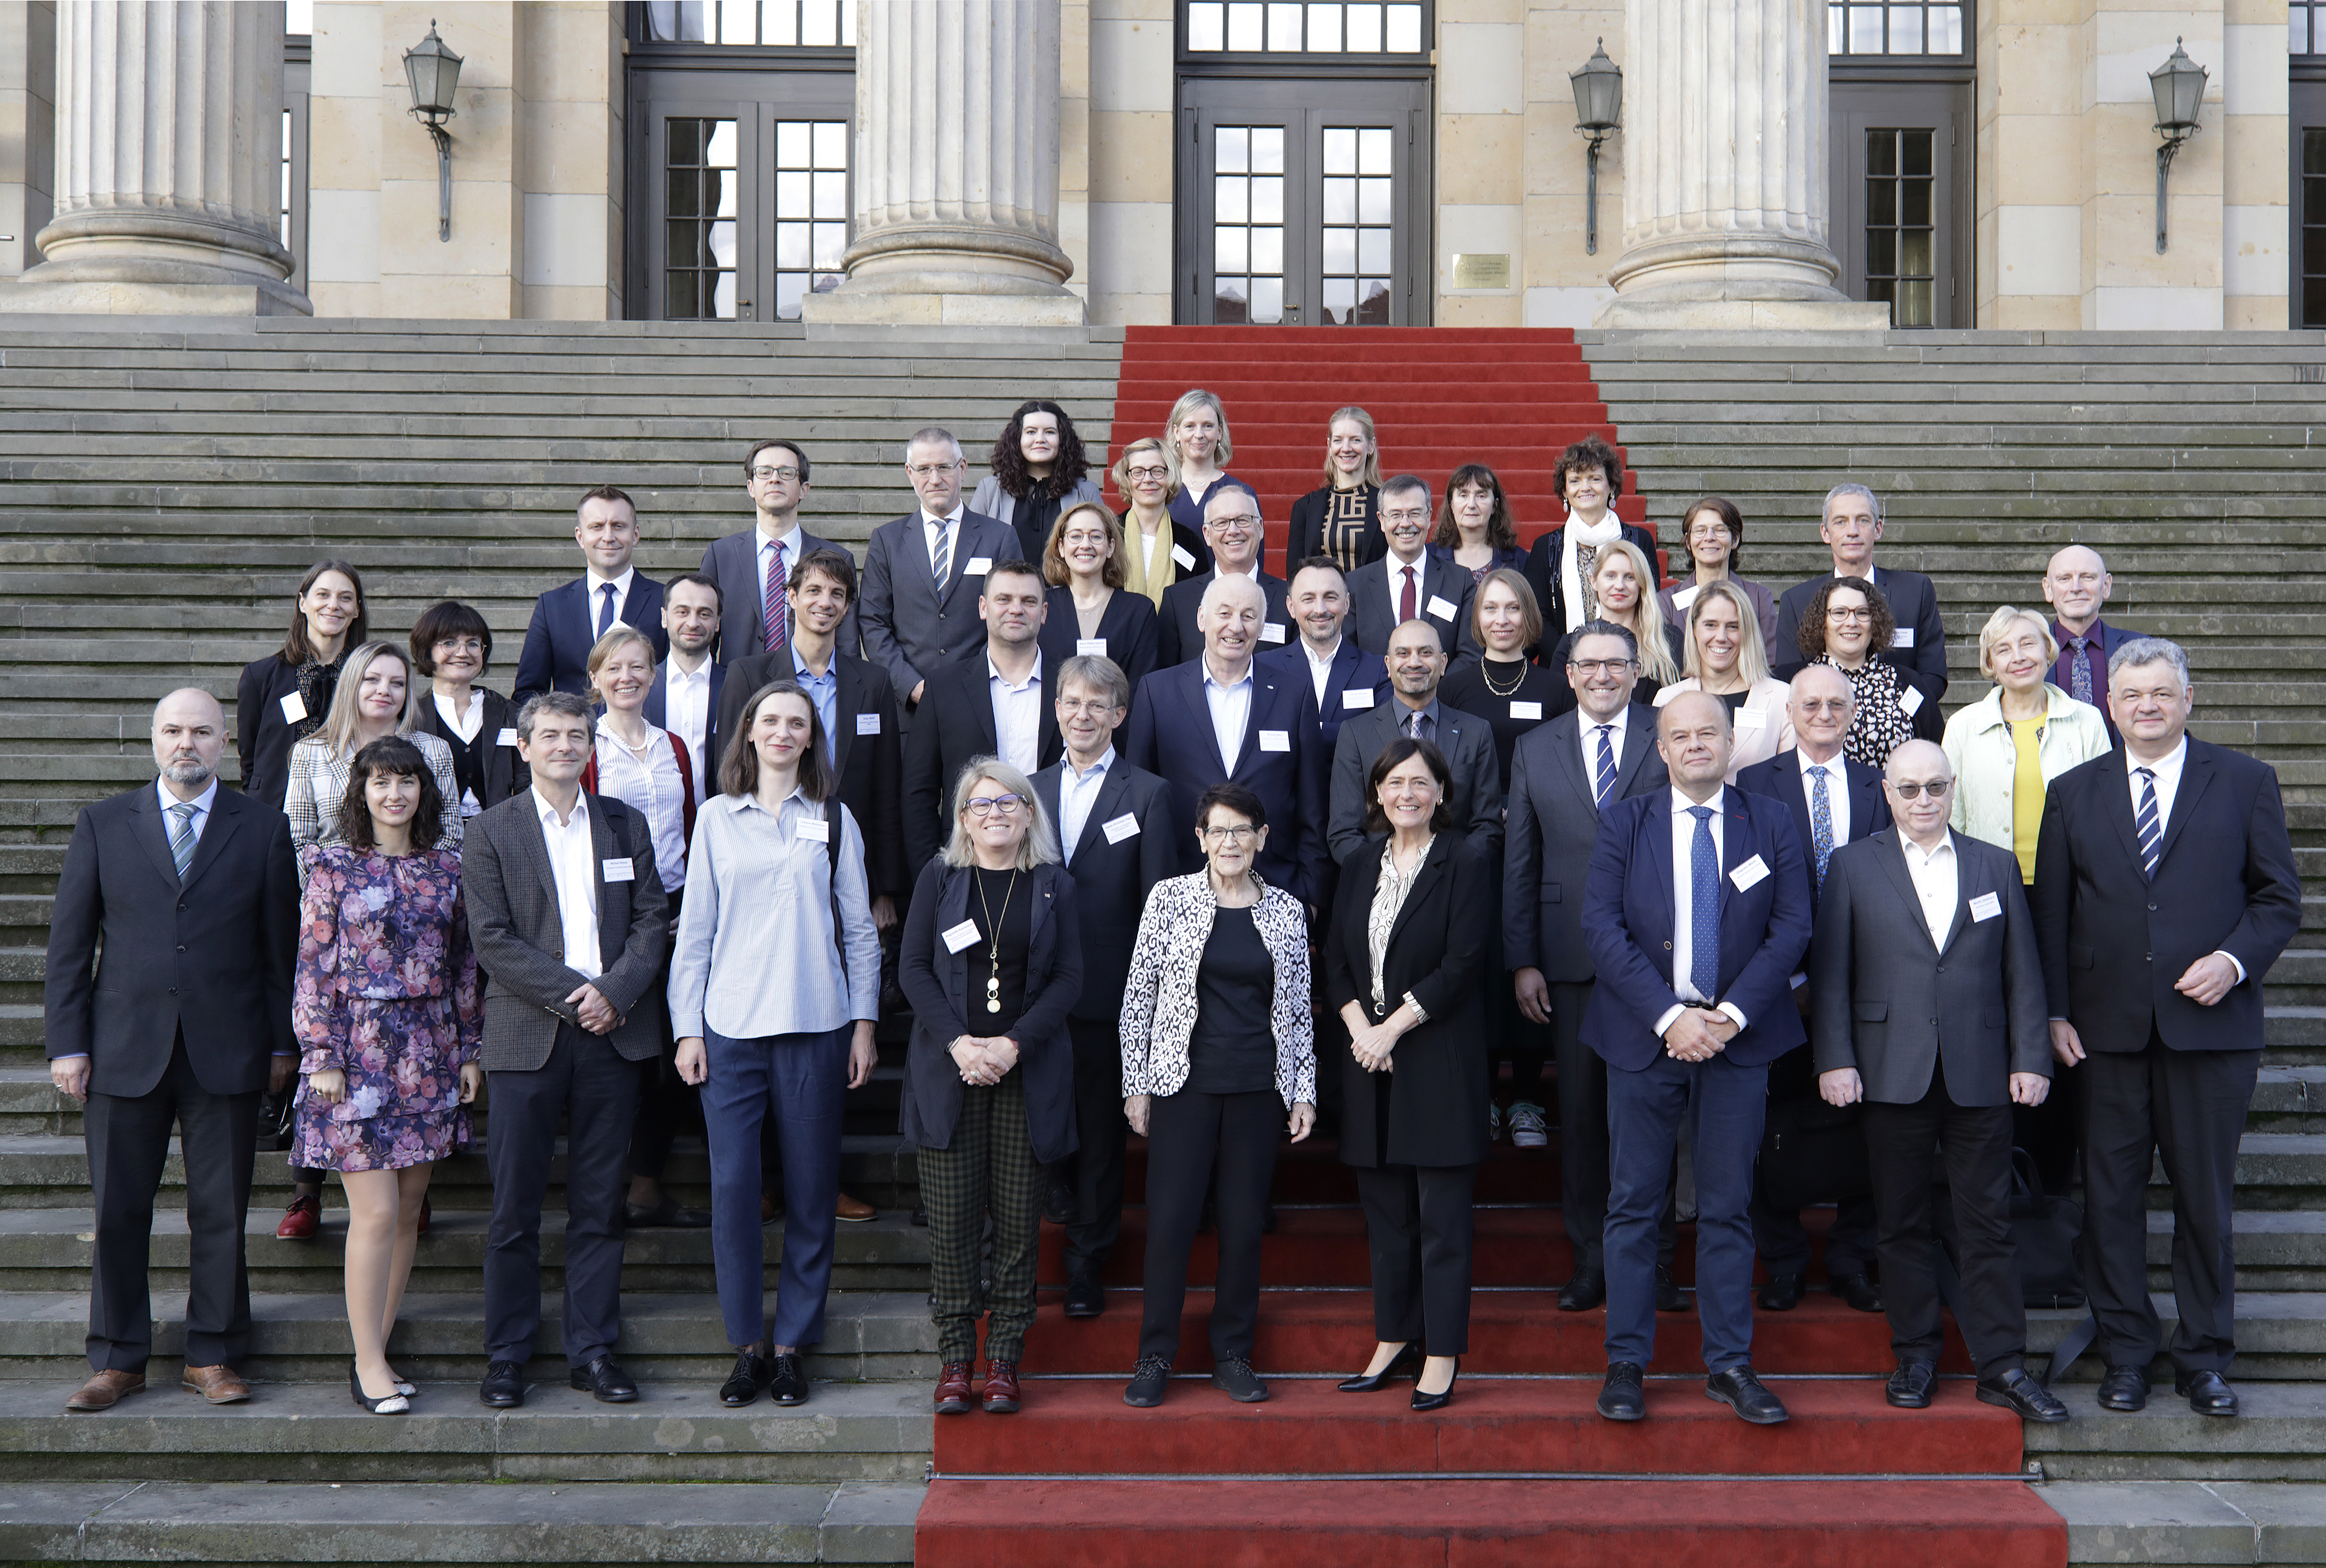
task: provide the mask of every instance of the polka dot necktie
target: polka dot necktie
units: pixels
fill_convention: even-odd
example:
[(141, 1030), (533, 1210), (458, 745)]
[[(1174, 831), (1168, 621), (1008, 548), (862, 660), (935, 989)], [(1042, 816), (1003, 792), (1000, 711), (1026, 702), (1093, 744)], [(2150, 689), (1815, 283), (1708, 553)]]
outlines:
[(2070, 679), (2070, 695), (2075, 700), (2088, 704), (2093, 702), (2092, 678), (2088, 653), (2091, 639), (2079, 636), (2071, 636), (2067, 639), (2072, 651), (2069, 673)]
[(1696, 822), (1691, 847), (1691, 888), (1692, 891), (1690, 980), (1697, 993), (1707, 1002), (1717, 998), (1718, 965), (1718, 854), (1708, 825), (1715, 812), (1710, 807), (1696, 806), (1686, 808)]
[(1811, 808), (1813, 847), (1815, 855), (1817, 885), (1821, 890), (1835, 845), (1828, 770), (1826, 767), (1819, 765), (1810, 768), (1814, 779)]

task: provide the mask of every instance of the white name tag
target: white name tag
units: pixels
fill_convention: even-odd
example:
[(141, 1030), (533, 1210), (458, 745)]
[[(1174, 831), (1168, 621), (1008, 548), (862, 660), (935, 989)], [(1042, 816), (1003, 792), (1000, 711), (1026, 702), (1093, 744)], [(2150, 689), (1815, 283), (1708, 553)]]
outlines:
[(514, 727), (504, 727), (498, 732), (496, 745), (514, 747), (518, 743), (517, 733)]
[(1264, 730), (1259, 731), (1259, 742), (1261, 751), (1270, 752), (1289, 752), (1289, 732), (1279, 730)]
[(1104, 639), (1079, 639), (1075, 644), (1077, 657), (1108, 657), (1108, 647)]
[(963, 574), (984, 574), (990, 571), (992, 562), (991, 556), (978, 556), (970, 558), (963, 568)]
[(1108, 842), (1112, 844), (1118, 844), (1127, 837), (1137, 835), (1140, 831), (1140, 824), (1133, 814), (1126, 813), (1103, 824), (1103, 830)]
[(1731, 880), (1739, 891), (1748, 890), (1768, 877), (1770, 873), (1762, 857), (1756, 854), (1734, 870), (1730, 874)]
[(1441, 596), (1432, 595), (1425, 607), (1428, 615), (1449, 621), (1456, 615), (1456, 607)]
[(1910, 627), (1898, 627), (1893, 632), (1892, 645), (1893, 649), (1912, 649), (1915, 647), (1915, 630)]
[(1672, 602), (1675, 609), (1685, 611), (1695, 602), (1701, 591), (1701, 584), (1690, 586), (1673, 594)]
[(1993, 891), (1976, 896), (1969, 901), (1969, 910), (1974, 922), (1981, 922), (1999, 917), (2001, 911), (2000, 896)]
[(979, 934), (974, 922), (964, 920), (942, 933), (941, 938), (950, 954), (957, 954), (979, 939)]
[(1170, 558), (1182, 571), (1192, 571), (1196, 564), (1196, 557), (1184, 546), (1174, 543), (1170, 551)]
[(855, 733), (860, 736), (881, 734), (881, 715), (876, 712), (855, 714)]
[(286, 722), (298, 723), (308, 715), (302, 697), (297, 692), (292, 692), (280, 699), (280, 706)]
[(1358, 688), (1345, 688), (1342, 698), (1344, 710), (1369, 710), (1375, 705), (1374, 693), (1371, 689)]
[(1283, 644), (1287, 639), (1288, 632), (1286, 628), (1279, 624), (1270, 622), (1263, 622), (1261, 630), (1261, 640), (1264, 643)]
[(1514, 719), (1540, 720), (1543, 717), (1542, 705), (1540, 702), (1512, 700), (1510, 705), (1510, 716)]
[(1920, 689), (1910, 686), (1900, 696), (1898, 705), (1903, 713), (1910, 718), (1916, 714), (1926, 700)]
[(826, 820), (803, 818), (796, 825), (796, 838), (821, 843), (829, 843), (830, 825)]
[(635, 868), (631, 860), (620, 858), (607, 858), (600, 863), (603, 880), (609, 882), (627, 882), (635, 880)]
[(1763, 729), (1766, 727), (1768, 715), (1765, 711), (1744, 708), (1739, 710), (1735, 715), (1735, 726), (1739, 729)]

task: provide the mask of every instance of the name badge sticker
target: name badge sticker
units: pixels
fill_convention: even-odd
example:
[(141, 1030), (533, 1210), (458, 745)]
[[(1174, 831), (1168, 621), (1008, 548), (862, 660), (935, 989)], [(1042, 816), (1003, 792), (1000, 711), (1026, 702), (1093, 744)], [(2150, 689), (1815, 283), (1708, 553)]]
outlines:
[(877, 712), (859, 713), (855, 717), (855, 733), (860, 736), (875, 735), (881, 733), (881, 715)]
[(1910, 718), (1918, 714), (1925, 700), (1923, 693), (1918, 688), (1910, 686), (1900, 696), (1898, 705), (1903, 714)]
[(1673, 594), (1672, 602), (1675, 609), (1685, 611), (1695, 602), (1701, 591), (1701, 584), (1690, 586)]
[(1287, 639), (1288, 632), (1287, 628), (1280, 624), (1270, 622), (1263, 622), (1260, 634), (1262, 643), (1283, 644)]
[(1968, 903), (1973, 923), (1983, 922), (1998, 917), (2002, 911), (1998, 894), (1990, 891), (1973, 898)]
[(979, 933), (973, 921), (964, 920), (941, 933), (941, 938), (949, 954), (957, 954), (978, 940)]
[(286, 722), (297, 723), (307, 718), (307, 712), (301, 695), (294, 691), (280, 698), (280, 706)]
[(1078, 657), (1095, 657), (1103, 658), (1108, 656), (1108, 646), (1105, 639), (1078, 639), (1076, 644), (1076, 653)]
[(1898, 627), (1893, 632), (1892, 645), (1893, 649), (1912, 649), (1916, 646), (1915, 630), (1910, 627)]
[(1730, 879), (1740, 891), (1748, 890), (1770, 875), (1769, 870), (1760, 854), (1756, 854), (1730, 873)]
[(601, 862), (601, 869), (604, 881), (610, 882), (628, 882), (635, 880), (635, 868), (631, 860), (625, 858), (607, 858)]
[(1141, 828), (1134, 814), (1125, 813), (1103, 824), (1103, 830), (1109, 844), (1118, 844), (1126, 838), (1139, 835)]
[(802, 818), (796, 825), (796, 837), (801, 840), (829, 844), (830, 840), (830, 825), (828, 821), (819, 818)]
[(1374, 693), (1369, 688), (1345, 688), (1342, 699), (1344, 711), (1360, 710), (1369, 710), (1375, 705)]
[(1290, 751), (1289, 731), (1264, 729), (1259, 732), (1259, 743), (1261, 751), (1267, 752), (1287, 752)]
[(1542, 705), (1540, 702), (1512, 700), (1510, 704), (1510, 716), (1514, 719), (1540, 720), (1543, 717)]
[(1449, 621), (1456, 615), (1456, 606), (1441, 596), (1433, 595), (1428, 599), (1426, 608), (1428, 615)]
[(1741, 707), (1735, 716), (1735, 725), (1738, 729), (1765, 729), (1769, 714), (1764, 711)]
[(1174, 544), (1171, 548), (1170, 555), (1172, 560), (1182, 571), (1193, 571), (1196, 564), (1196, 558), (1184, 546)]
[(496, 744), (501, 746), (516, 747), (518, 742), (517, 732), (512, 727), (506, 727), (498, 730)]
[(964, 574), (982, 575), (990, 572), (993, 559), (990, 556), (977, 556), (970, 558), (962, 569)]

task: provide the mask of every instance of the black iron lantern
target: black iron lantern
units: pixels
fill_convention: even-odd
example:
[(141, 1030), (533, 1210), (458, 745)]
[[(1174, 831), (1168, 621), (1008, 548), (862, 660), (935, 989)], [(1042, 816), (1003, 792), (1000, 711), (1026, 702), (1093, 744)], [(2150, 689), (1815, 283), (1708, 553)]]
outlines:
[(2167, 249), (2167, 171), (2180, 146), (2198, 131), (2200, 110), (2210, 73), (2188, 57), (2179, 37), (2172, 56), (2149, 75), (2156, 116), (2155, 130), (2164, 138), (2157, 152), (2156, 200), (2156, 251), (2161, 255)]
[(454, 116), (456, 89), (463, 58), (451, 52), (439, 38), (433, 17), (430, 33), (421, 43), (405, 53), (404, 61), (412, 95), (412, 115), (422, 119), (436, 145), (440, 162), (440, 242), (449, 242), (450, 217), (450, 138), (442, 123)]
[(1619, 126), (1623, 87), (1621, 69), (1605, 53), (1603, 37), (1584, 66), (1569, 75), (1577, 113), (1577, 131), (1590, 137), (1586, 150), (1586, 254), (1596, 254), (1597, 161), (1605, 138)]

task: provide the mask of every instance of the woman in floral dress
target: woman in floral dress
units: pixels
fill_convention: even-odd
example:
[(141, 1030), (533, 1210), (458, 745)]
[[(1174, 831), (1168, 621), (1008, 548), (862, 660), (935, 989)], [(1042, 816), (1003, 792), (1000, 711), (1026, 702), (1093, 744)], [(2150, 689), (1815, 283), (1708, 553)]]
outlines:
[(457, 851), (439, 846), (442, 801), (433, 767), (409, 739), (394, 735), (368, 743), (355, 756), (340, 812), (341, 842), (308, 851), (293, 1021), (303, 1050), (293, 1164), (340, 1171), (350, 1208), (344, 1282), (355, 1356), (350, 1371), (351, 1394), (375, 1414), (402, 1413), (414, 1388), (394, 1371), (384, 1354), (416, 1249), (419, 1219), (433, 1163), (469, 1143), (482, 1017), (477, 963), (469, 939)]

